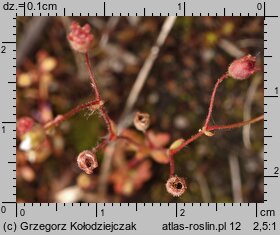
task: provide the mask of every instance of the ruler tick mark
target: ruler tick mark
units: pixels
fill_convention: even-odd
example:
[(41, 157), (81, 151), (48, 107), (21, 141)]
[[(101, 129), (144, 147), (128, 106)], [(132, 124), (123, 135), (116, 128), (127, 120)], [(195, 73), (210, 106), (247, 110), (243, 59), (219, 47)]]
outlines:
[(95, 213), (96, 212), (95, 214), (97, 219), (98, 215), (98, 203), (95, 203), (96, 207), (95, 209), (96, 209)]

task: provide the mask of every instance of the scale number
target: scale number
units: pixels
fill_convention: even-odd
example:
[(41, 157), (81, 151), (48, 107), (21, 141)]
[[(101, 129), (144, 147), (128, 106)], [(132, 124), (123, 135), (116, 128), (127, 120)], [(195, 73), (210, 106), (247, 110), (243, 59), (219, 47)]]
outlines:
[(1, 53), (4, 54), (6, 53), (6, 46), (2, 45), (4, 46), (1, 46)]
[(22, 216), (25, 216), (25, 210), (24, 209), (20, 209), (19, 213), (21, 217)]
[(179, 215), (181, 216), (185, 216), (185, 209), (180, 209)]
[(257, 8), (258, 10), (262, 10), (263, 6), (262, 3), (257, 3)]
[(183, 4), (179, 3), (178, 2), (178, 7), (180, 11), (181, 9), (181, 5)]
[(279, 175), (279, 167), (274, 167), (274, 175)]
[(183, 8), (184, 10), (185, 4), (185, 2), (181, 3), (178, 3), (178, 8), (180, 12)]
[(105, 213), (104, 209), (101, 209), (101, 213), (103, 217), (105, 214)]
[(4, 213), (2, 214), (6, 213), (6, 208), (7, 207), (3, 206), (1, 208), (1, 213)]

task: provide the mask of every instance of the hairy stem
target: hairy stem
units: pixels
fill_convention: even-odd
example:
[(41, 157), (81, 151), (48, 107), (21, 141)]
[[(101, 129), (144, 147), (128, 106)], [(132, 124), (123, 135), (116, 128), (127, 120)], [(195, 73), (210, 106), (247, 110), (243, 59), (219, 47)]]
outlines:
[(116, 135), (114, 131), (113, 132), (112, 122), (108, 114), (103, 106), (100, 108), (100, 112), (104, 120), (107, 127), (107, 129), (109, 133), (109, 139), (112, 140), (116, 137)]
[(245, 121), (232, 124), (226, 125), (217, 125), (208, 127), (208, 129), (209, 131), (214, 130), (218, 130), (231, 129), (240, 127), (251, 124), (255, 123), (264, 119), (264, 115), (261, 115), (259, 116)]
[(89, 73), (93, 89), (94, 89), (94, 93), (95, 93), (96, 100), (100, 100), (100, 95), (97, 85), (94, 74), (91, 68), (89, 57), (89, 55), (87, 52), (85, 55), (85, 59), (86, 63)]
[(197, 133), (191, 137), (180, 144), (177, 148), (170, 150), (170, 154), (173, 155), (174, 155), (181, 150), (186, 146), (197, 139), (201, 136), (205, 134), (201, 131)]
[[(97, 100), (99, 100), (101, 99), (100, 94), (95, 78), (94, 73), (93, 73), (89, 58), (89, 54), (87, 52), (85, 55), (85, 59), (87, 67), (90, 77), (93, 89), (94, 89), (95, 96)], [(115, 134), (112, 127), (112, 123), (110, 118), (104, 107), (102, 106), (100, 109), (100, 111), (101, 115), (104, 120), (105, 123), (107, 127), (107, 129), (109, 133), (109, 139), (111, 140), (115, 138)]]
[(226, 79), (228, 76), (228, 74), (226, 73), (220, 77), (217, 81), (212, 92), (211, 98), (208, 111), (207, 118), (206, 118), (204, 126), (205, 130), (209, 130), (208, 129), (209, 124), (213, 109), (214, 102), (215, 100), (215, 96), (218, 88), (222, 81)]
[(174, 158), (174, 154), (168, 153), (169, 160), (170, 172), (170, 174), (169, 172), (170, 177), (174, 176), (175, 170)]
[(96, 110), (101, 107), (99, 106), (103, 104), (102, 103), (100, 100), (95, 100), (93, 101), (92, 101), (79, 105), (66, 113), (62, 115), (58, 115), (55, 119), (49, 122), (44, 125), (44, 129), (46, 130), (54, 126), (56, 126), (60, 124), (73, 116), (78, 113), (82, 110), (87, 108), (91, 108), (92, 111)]
[(92, 149), (92, 150), (95, 154), (99, 149), (102, 149), (111, 142), (110, 141), (109, 139), (106, 139), (104, 140)]
[[(263, 114), (259, 116), (245, 121), (231, 124), (227, 125), (223, 125), (209, 126), (207, 129), (207, 131), (220, 130), (225, 130), (229, 129), (238, 128), (246, 125), (255, 123), (260, 121), (264, 119), (264, 115)], [(180, 151), (182, 149), (186, 146), (200, 137), (205, 134), (203, 130), (200, 130), (200, 131), (191, 137), (180, 144), (177, 148), (170, 150), (170, 154), (173, 155)]]

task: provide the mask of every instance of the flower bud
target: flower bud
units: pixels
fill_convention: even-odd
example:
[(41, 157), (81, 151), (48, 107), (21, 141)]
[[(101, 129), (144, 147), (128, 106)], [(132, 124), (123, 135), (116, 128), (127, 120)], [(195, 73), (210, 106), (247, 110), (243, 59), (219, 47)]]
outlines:
[(174, 196), (175, 197), (179, 197), (184, 193), (187, 188), (186, 182), (185, 179), (177, 176), (171, 176), (166, 183), (166, 188), (167, 192)]
[(92, 174), (94, 169), (98, 167), (98, 163), (96, 155), (92, 152), (88, 150), (85, 150), (79, 154), (77, 159), (77, 163), (80, 169), (84, 171), (84, 172), (88, 174)]
[(150, 115), (147, 113), (136, 112), (135, 116), (134, 117), (134, 126), (140, 131), (144, 132), (146, 131), (150, 124)]
[(24, 117), (20, 118), (17, 122), (17, 129), (19, 136), (22, 136), (27, 132), (31, 130), (35, 123), (33, 119), (29, 117)]
[(87, 24), (82, 27), (76, 22), (75, 21), (71, 24), (70, 28), (71, 30), (67, 37), (72, 48), (74, 50), (81, 53), (87, 53), (94, 39), (93, 34), (90, 33), (91, 29), (90, 25), (88, 24)]
[(249, 55), (247, 55), (232, 62), (228, 69), (228, 75), (235, 79), (242, 80), (249, 78), (249, 76), (250, 76), (256, 72), (256, 57)]

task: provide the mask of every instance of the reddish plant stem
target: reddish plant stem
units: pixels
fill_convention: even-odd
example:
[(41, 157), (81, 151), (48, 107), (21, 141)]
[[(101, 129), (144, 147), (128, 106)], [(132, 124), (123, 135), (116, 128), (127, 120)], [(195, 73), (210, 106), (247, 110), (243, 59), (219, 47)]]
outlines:
[(110, 140), (108, 139), (106, 139), (104, 140), (92, 149), (92, 152), (96, 153), (99, 149), (103, 149), (108, 143), (109, 145)]
[(112, 140), (116, 137), (116, 135), (114, 131), (113, 130), (112, 123), (110, 118), (104, 107), (103, 106), (99, 109), (102, 116), (104, 120), (107, 127), (107, 129), (109, 133), (109, 139)]
[[(95, 78), (94, 73), (93, 73), (89, 58), (89, 54), (87, 53), (85, 53), (85, 59), (87, 67), (90, 77), (92, 84), (92, 86), (94, 90), (96, 99), (99, 100), (101, 99), (99, 91)], [(109, 137), (107, 137), (111, 140), (115, 138), (115, 134), (112, 127), (112, 123), (110, 118), (104, 107), (103, 106), (99, 109), (101, 114), (101, 115), (104, 120), (107, 127), (108, 133), (109, 131)]]
[(207, 129), (210, 131), (214, 130), (218, 130), (231, 129), (241, 127), (246, 125), (255, 123), (264, 119), (264, 115), (260, 115), (260, 116), (253, 118), (252, 119), (241, 122), (236, 123), (227, 125), (219, 125), (211, 126)]
[(170, 170), (170, 175), (169, 173), (170, 177), (174, 176), (175, 170), (174, 155), (174, 154), (169, 153), (169, 150), (168, 153), (169, 160)]
[[(90, 109), (94, 111), (100, 107), (99, 104), (102, 103), (98, 100), (93, 100), (95, 101), (92, 101), (79, 105), (68, 112), (62, 115), (58, 115), (55, 119), (49, 122), (44, 125), (44, 129), (46, 130), (54, 126), (56, 126), (70, 118), (81, 111), (82, 110), (86, 108), (90, 108), (92, 105), (92, 109)], [(97, 107), (94, 107), (95, 106)]]
[[(260, 115), (260, 116), (241, 122), (230, 124), (229, 125), (213, 126), (208, 127), (207, 131), (220, 130), (231, 129), (241, 127), (246, 125), (255, 123), (264, 119), (264, 115)], [(186, 146), (197, 139), (203, 135), (204, 135), (204, 131), (200, 131), (194, 135), (187, 140), (186, 140), (179, 146), (176, 149), (170, 150), (170, 154), (173, 155), (180, 151), (181, 150)]]
[(205, 134), (201, 131), (192, 136), (188, 139), (183, 142), (182, 143), (181, 145), (176, 148), (172, 150), (170, 150), (170, 154), (173, 155), (174, 155), (181, 150), (186, 146), (197, 139), (201, 136)]
[(89, 55), (88, 53), (85, 53), (85, 59), (86, 63), (89, 73), (92, 84), (93, 89), (94, 89), (96, 100), (100, 100), (100, 95), (97, 85), (93, 71), (92, 71), (90, 62)]
[(217, 81), (212, 92), (211, 98), (208, 111), (207, 118), (206, 118), (204, 126), (205, 130), (209, 130), (208, 129), (209, 124), (213, 109), (214, 102), (215, 100), (215, 96), (218, 88), (222, 81), (226, 79), (228, 76), (228, 74), (226, 73), (222, 75)]
[[(200, 131), (191, 137), (187, 140), (186, 140), (179, 146), (175, 149), (169, 150), (168, 153), (170, 169), (170, 177), (173, 176), (174, 176), (175, 168), (174, 159), (174, 155), (184, 148), (186, 146), (197, 139), (203, 135), (204, 135), (204, 133), (201, 129)], [(211, 126), (207, 128), (207, 131), (222, 130), (227, 130), (240, 127), (251, 124), (255, 123), (264, 119), (264, 115), (260, 115), (260, 116), (241, 122), (231, 124), (227, 125), (219, 125)]]

